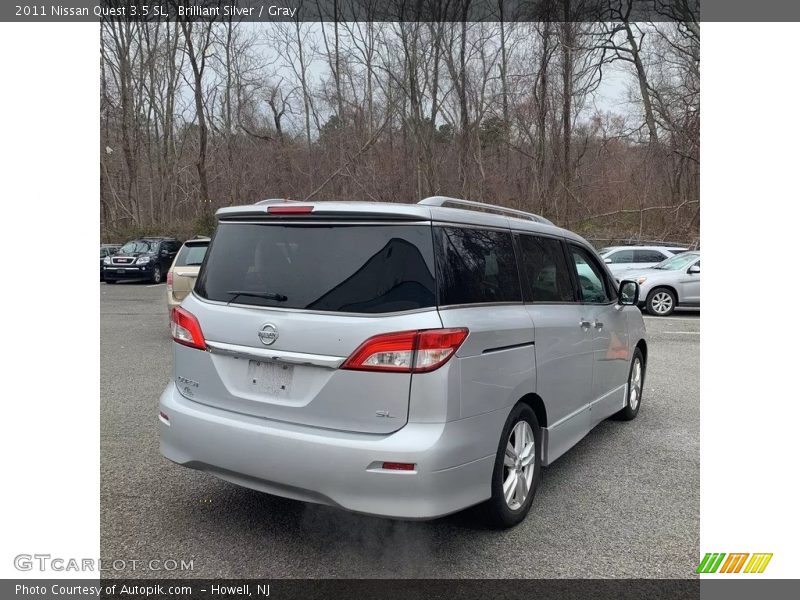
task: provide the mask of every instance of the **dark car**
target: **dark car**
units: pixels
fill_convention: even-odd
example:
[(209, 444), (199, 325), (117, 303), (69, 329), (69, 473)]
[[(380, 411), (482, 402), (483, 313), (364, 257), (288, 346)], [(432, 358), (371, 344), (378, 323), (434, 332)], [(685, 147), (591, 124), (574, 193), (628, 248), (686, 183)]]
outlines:
[(150, 281), (154, 283), (160, 283), (169, 269), (181, 245), (177, 239), (160, 237), (145, 237), (127, 242), (113, 254), (103, 259), (103, 276), (106, 283), (113, 284), (120, 280), (129, 280)]
[(104, 281), (103, 265), (104, 258), (113, 254), (119, 250), (120, 246), (119, 244), (100, 244), (100, 280)]

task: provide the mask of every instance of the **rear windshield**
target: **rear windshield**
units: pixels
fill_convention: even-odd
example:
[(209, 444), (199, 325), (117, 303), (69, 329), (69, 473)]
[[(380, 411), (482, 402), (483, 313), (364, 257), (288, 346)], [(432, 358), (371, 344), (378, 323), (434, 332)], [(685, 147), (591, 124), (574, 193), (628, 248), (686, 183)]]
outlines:
[(191, 266), (201, 266), (208, 247), (208, 242), (195, 242), (195, 243), (184, 245), (175, 259), (174, 266), (182, 267)]
[(195, 290), (202, 297), (215, 301), (252, 305), (339, 312), (376, 313), (410, 310), (435, 306), (435, 285), (433, 271), (432, 233), (430, 225), (288, 225), (220, 222)]

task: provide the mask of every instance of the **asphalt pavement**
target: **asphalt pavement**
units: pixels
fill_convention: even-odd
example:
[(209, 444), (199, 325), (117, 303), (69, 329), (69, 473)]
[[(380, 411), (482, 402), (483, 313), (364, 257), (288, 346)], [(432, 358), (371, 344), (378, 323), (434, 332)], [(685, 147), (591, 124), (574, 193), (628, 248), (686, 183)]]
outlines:
[[(164, 285), (129, 284), (101, 285), (101, 559), (141, 561), (103, 576), (145, 577), (354, 578), (410, 577), (431, 578), (692, 577), (699, 555), (699, 311), (683, 311), (669, 318), (645, 317), (650, 336), (648, 370), (640, 414), (633, 422), (605, 421), (545, 472), (530, 515), (518, 528), (500, 532), (482, 527), (471, 510), (429, 522), (401, 522), (353, 514), (333, 508), (287, 500), (245, 489), (169, 462), (158, 453), (157, 400), (170, 378), (171, 354)], [(192, 571), (152, 571), (147, 563), (153, 560), (192, 561)]]

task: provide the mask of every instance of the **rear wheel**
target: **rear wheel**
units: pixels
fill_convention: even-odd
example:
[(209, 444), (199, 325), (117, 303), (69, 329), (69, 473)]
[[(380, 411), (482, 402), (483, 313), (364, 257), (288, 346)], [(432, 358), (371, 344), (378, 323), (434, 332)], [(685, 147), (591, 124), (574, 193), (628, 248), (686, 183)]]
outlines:
[(673, 312), (677, 303), (677, 299), (674, 293), (669, 288), (657, 288), (651, 291), (647, 298), (646, 304), (648, 312), (657, 316), (668, 316)]
[(155, 285), (161, 283), (162, 278), (162, 274), (160, 265), (156, 264), (153, 268), (152, 281)]
[(527, 404), (517, 404), (511, 412), (504, 427), (495, 462), (491, 485), (492, 495), (485, 505), (487, 520), (491, 526), (504, 529), (515, 526), (523, 520), (529, 511), (537, 488), (541, 469), (541, 430), (533, 410)]

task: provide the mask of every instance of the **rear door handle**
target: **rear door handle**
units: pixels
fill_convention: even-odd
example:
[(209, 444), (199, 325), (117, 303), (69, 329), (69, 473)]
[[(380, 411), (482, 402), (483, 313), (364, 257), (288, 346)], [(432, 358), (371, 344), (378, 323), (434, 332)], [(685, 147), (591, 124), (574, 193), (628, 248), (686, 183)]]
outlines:
[(581, 319), (580, 323), (579, 321), (579, 326), (582, 328), (587, 328), (591, 326), (593, 324), (589, 321), (584, 319)]
[(602, 329), (602, 328), (604, 324), (601, 322), (597, 320), (595, 320), (594, 323), (594, 327), (597, 329)]

